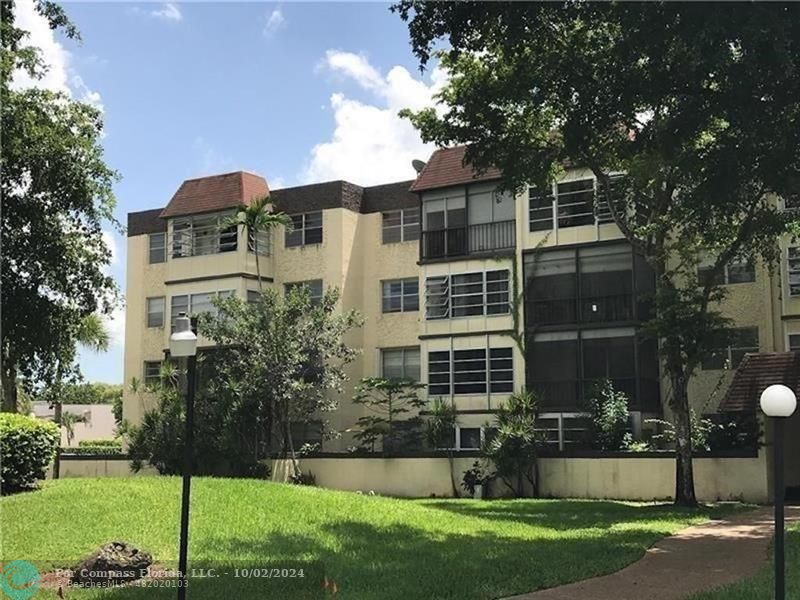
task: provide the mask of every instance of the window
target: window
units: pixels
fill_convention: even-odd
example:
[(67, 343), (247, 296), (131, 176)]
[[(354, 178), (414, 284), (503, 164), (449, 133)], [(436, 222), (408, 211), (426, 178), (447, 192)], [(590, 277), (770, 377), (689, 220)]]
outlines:
[(294, 247), (317, 244), (321, 244), (323, 240), (322, 217), (322, 211), (293, 215), (291, 217), (293, 226), (291, 230), (287, 227), (285, 235), (285, 247)]
[(725, 368), (728, 364), (732, 368), (736, 368), (746, 353), (754, 353), (759, 352), (758, 327), (748, 327), (746, 328), (736, 328), (722, 332), (717, 336), (718, 340), (712, 344), (712, 350), (702, 362), (701, 365), (704, 370), (717, 370)]
[(207, 313), (216, 314), (216, 308), (211, 301), (216, 297), (223, 298), (233, 296), (234, 290), (226, 290), (224, 291), (179, 295), (171, 297), (171, 326), (174, 330), (176, 320), (181, 313), (185, 313), (188, 316), (196, 316), (202, 313)]
[(316, 280), (310, 280), (297, 282), (293, 282), (284, 284), (284, 290), (286, 295), (290, 294), (292, 290), (304, 288), (308, 290), (312, 304), (318, 304), (321, 302), (323, 295), (323, 281), (320, 279)]
[(381, 377), (388, 379), (408, 379), (418, 382), (420, 379), (420, 352), (419, 348), (401, 348), (397, 349), (385, 349), (381, 350)]
[(165, 262), (166, 258), (166, 233), (151, 233), (149, 236), (149, 263), (152, 264)]
[[(724, 266), (722, 270), (715, 275), (712, 282), (713, 285), (724, 285), (753, 282), (755, 281), (755, 271), (754, 264), (749, 261), (736, 261)], [(712, 277), (713, 264), (703, 264), (697, 268), (698, 281), (701, 286), (705, 286)]]
[(627, 321), (644, 318), (648, 310), (648, 299), (652, 297), (654, 278), (652, 270), (641, 257), (634, 255), (629, 244), (602, 244), (574, 249), (557, 249), (524, 255), (525, 279), (526, 322), (531, 326), (576, 323), (601, 323)]
[(487, 394), (487, 389), (492, 393), (511, 393), (513, 389), (513, 357), (511, 348), (495, 348), (489, 349), (487, 361), (487, 349), (478, 349), (453, 350), (452, 354), (448, 351), (430, 352), (428, 356), (429, 362), (429, 370), (428, 382), (429, 396), (446, 395), (454, 394), (459, 395)]
[(290, 423), (292, 439), (294, 447), (298, 449), (305, 444), (316, 444), (321, 446), (323, 439), (323, 426), (321, 421), (315, 420), (308, 422), (294, 422)]
[(159, 361), (144, 361), (143, 379), (145, 386), (150, 386), (158, 384), (160, 380), (161, 362)]
[(382, 213), (383, 222), (382, 229), (382, 238), (383, 244), (393, 243), (418, 240), (420, 235), (420, 214), (418, 208), (408, 208), (403, 210), (391, 211)]
[[(574, 181), (560, 182), (544, 188), (530, 187), (529, 192), (529, 231), (546, 231), (556, 228), (565, 228), (584, 225), (592, 225), (612, 221), (610, 210), (601, 186), (596, 186), (593, 177)], [(611, 175), (610, 194), (613, 200), (622, 192), (623, 175)]]
[(426, 279), (426, 316), (427, 320), (472, 316), (506, 314), (510, 311), (509, 300), (509, 270), (504, 270), (433, 277)]
[(261, 292), (254, 290), (247, 290), (246, 295), (246, 299), (248, 303), (256, 303), (260, 300), (261, 296)]
[(800, 334), (790, 334), (788, 337), (788, 350), (792, 352), (796, 352), (800, 351)]
[(788, 286), (790, 296), (800, 296), (800, 247), (789, 247), (787, 250), (787, 264)]
[(399, 280), (388, 280), (382, 282), (382, 309), (384, 313), (418, 311), (419, 305), (419, 299), (418, 278), (410, 278)]
[(248, 251), (256, 253), (256, 244), (257, 246), (257, 254), (261, 256), (269, 256), (271, 253), (271, 232), (267, 230), (268, 231), (248, 232)]
[(215, 215), (199, 215), (172, 219), (172, 235), (171, 252), (173, 258), (205, 255), (237, 251), (238, 245), (238, 229), (236, 225), (227, 225), (226, 221), (230, 218), (230, 214), (219, 214)]
[(163, 327), (164, 323), (165, 301), (164, 297), (146, 298), (146, 319), (147, 327)]
[(458, 450), (476, 450), (481, 448), (481, 427), (458, 427), (458, 443), (459, 441)]

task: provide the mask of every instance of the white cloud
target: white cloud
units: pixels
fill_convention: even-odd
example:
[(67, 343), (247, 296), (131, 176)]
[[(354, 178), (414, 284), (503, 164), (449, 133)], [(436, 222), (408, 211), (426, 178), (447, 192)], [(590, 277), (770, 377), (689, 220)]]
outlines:
[(109, 335), (110, 347), (120, 347), (124, 346), (125, 325), (125, 310), (124, 305), (116, 308), (108, 315), (102, 317)]
[(42, 79), (32, 78), (26, 71), (18, 70), (13, 74), (12, 85), (15, 89), (34, 87), (63, 93), (103, 110), (102, 98), (98, 92), (90, 89), (74, 68), (71, 54), (58, 42), (46, 19), (36, 11), (32, 0), (19, 0), (15, 5), (15, 20), (18, 27), (30, 33), (24, 40), (23, 44), (39, 48), (42, 60), (48, 67)]
[(394, 66), (385, 75), (369, 63), (364, 55), (330, 49), (318, 68), (353, 82), (373, 97), (369, 102), (357, 100), (338, 92), (331, 95), (330, 102), (334, 117), (335, 128), (331, 139), (318, 144), (312, 149), (310, 158), (302, 178), (305, 182), (344, 179), (363, 185), (368, 185), (413, 178), (412, 160), (416, 158), (427, 160), (434, 148), (433, 144), (424, 144), (411, 124), (397, 115), (401, 108), (420, 109), (434, 104), (433, 96), (441, 89), (446, 80), (445, 73), (437, 67), (432, 71), (429, 82), (415, 77), (404, 67)]
[(179, 22), (184, 18), (179, 8), (176, 3), (167, 2), (163, 4), (159, 9), (151, 11), (149, 14), (154, 17), (167, 21)]
[(108, 266), (111, 267), (118, 264), (120, 254), (116, 239), (113, 233), (108, 230), (102, 230), (102, 240), (110, 251), (110, 262)]
[(278, 30), (286, 26), (286, 20), (280, 7), (279, 7), (272, 10), (272, 11), (267, 18), (263, 31), (263, 36), (269, 36)]

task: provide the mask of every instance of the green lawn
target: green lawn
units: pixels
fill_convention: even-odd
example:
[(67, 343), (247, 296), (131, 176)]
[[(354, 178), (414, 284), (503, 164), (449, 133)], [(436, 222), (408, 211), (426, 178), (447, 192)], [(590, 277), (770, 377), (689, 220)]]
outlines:
[[(774, 567), (772, 562), (769, 567), (764, 569), (755, 577), (710, 591), (693, 596), (691, 600), (772, 600), (774, 585), (773, 572)], [(786, 539), (786, 597), (790, 599), (800, 598), (800, 524), (796, 523), (788, 527)]]
[[(388, 599), (429, 598), (493, 598), (543, 588), (614, 571), (638, 559), (655, 540), (729, 508), (682, 510), (671, 506), (592, 501), (526, 500), (404, 500), (247, 480), (200, 478), (193, 481), (190, 551), (190, 568), (216, 568), (218, 573), (246, 567), (303, 566), (308, 577), (291, 581), (215, 578), (195, 579), (190, 582), (190, 598), (303, 598), (321, 597), (318, 581), (323, 573), (337, 583), (340, 598)], [(67, 567), (102, 543), (118, 539), (131, 542), (152, 553), (159, 564), (174, 565), (177, 554), (180, 479), (163, 477), (109, 479), (69, 479), (46, 483), (43, 490), (0, 499), (3, 559), (27, 559), (43, 569)], [(173, 598), (175, 589), (128, 589), (68, 591), (67, 598)]]

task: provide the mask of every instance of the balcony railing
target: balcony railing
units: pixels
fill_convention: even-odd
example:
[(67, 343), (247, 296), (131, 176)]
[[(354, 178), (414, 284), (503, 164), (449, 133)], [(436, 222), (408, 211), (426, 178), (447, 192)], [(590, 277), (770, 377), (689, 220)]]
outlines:
[(178, 258), (205, 255), (237, 251), (238, 242), (238, 233), (236, 227), (221, 229), (214, 225), (198, 227), (188, 227), (180, 229), (174, 229), (169, 240), (169, 246), (172, 258)]
[(515, 225), (515, 220), (477, 224), (465, 227), (423, 231), (421, 240), (422, 248), (422, 258), (427, 259), (469, 255), (500, 250), (512, 249), (516, 246)]
[[(585, 296), (579, 301), (574, 297), (551, 299), (533, 299), (528, 301), (528, 317), (531, 323), (542, 325), (550, 325), (582, 322), (586, 323), (595, 322), (605, 322), (626, 321), (634, 319), (634, 297), (632, 293), (623, 294), (596, 296)], [(576, 314), (578, 309), (580, 303), (580, 315)]]

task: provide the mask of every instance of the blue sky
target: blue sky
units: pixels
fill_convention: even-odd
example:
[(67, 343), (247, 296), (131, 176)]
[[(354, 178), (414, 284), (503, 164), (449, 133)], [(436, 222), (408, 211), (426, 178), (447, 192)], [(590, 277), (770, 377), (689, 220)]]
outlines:
[[(342, 178), (364, 185), (412, 178), (411, 158), (427, 158), (432, 148), (421, 143), (414, 129), (395, 115), (400, 108), (427, 106), (444, 79), (440, 70), (420, 74), (410, 50), (406, 26), (382, 3), (64, 3), (67, 12), (82, 32), (81, 45), (53, 35), (30, 10), (30, 0), (18, 2), (18, 23), (31, 32), (31, 43), (40, 47), (52, 70), (38, 85), (58, 89), (103, 108), (106, 130), (103, 143), (108, 164), (123, 176), (116, 186), (117, 217), (124, 226), (128, 212), (164, 206), (184, 178), (242, 169), (264, 174), (272, 188)], [(115, 340), (110, 351), (100, 356), (82, 351), (80, 364), (87, 379), (122, 383), (124, 312), (121, 308), (109, 323)], [(125, 278), (125, 236), (108, 228), (116, 255), (111, 270), (124, 292)]]

